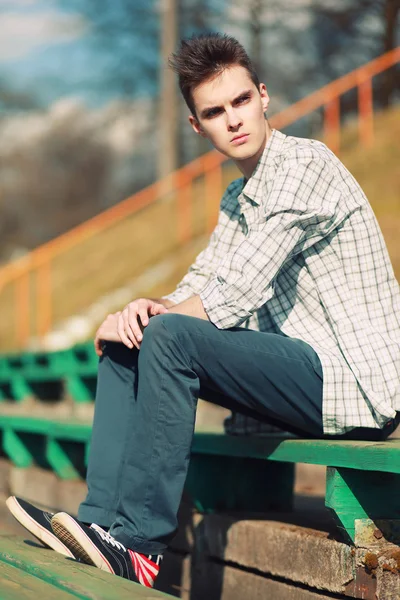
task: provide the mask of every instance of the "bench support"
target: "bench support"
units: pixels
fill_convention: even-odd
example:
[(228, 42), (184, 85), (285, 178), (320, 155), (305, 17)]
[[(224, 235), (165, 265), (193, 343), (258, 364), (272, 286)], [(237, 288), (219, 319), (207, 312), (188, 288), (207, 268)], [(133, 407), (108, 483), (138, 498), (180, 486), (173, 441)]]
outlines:
[(26, 380), (22, 377), (14, 376), (10, 383), (11, 391), (13, 398), (16, 402), (22, 402), (27, 399), (34, 397), (34, 393)]
[(92, 403), (93, 399), (93, 394), (87, 386), (83, 380), (83, 378), (77, 375), (68, 375), (66, 378), (66, 390), (68, 395), (72, 397), (73, 401), (80, 403)]
[(229, 456), (193, 453), (186, 482), (186, 490), (191, 497), (197, 510), (204, 513), (210, 513), (224, 511), (241, 511), (262, 513), (270, 510), (285, 511), (291, 510), (293, 505), (294, 464), (283, 462), (275, 462), (256, 459)]
[[(381, 529), (391, 529), (389, 521), (400, 519), (400, 474), (374, 471), (363, 471), (355, 469), (327, 467), (326, 499), (325, 503), (332, 513), (341, 533), (347, 542), (358, 545), (356, 521), (361, 520), (368, 520), (376, 523), (376, 534), (378, 540), (382, 535)], [(384, 526), (387, 521), (388, 528)]]

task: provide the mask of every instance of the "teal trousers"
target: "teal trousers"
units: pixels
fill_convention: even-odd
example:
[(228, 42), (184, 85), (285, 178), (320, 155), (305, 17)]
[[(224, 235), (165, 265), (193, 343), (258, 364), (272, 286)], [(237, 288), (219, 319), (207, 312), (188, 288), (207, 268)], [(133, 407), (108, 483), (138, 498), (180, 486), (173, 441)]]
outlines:
[(210, 321), (169, 313), (152, 317), (144, 332), (140, 351), (115, 343), (106, 343), (99, 365), (95, 410), (87, 475), (88, 495), (77, 511), (81, 521), (107, 526), (116, 540), (133, 550), (147, 554), (162, 553), (175, 535), (177, 528), (177, 515), (189, 464), (198, 397), (231, 409), (267, 421), (303, 437), (322, 437), (322, 368), (317, 354), (307, 343), (282, 335), (258, 332), (241, 328), (219, 330)]

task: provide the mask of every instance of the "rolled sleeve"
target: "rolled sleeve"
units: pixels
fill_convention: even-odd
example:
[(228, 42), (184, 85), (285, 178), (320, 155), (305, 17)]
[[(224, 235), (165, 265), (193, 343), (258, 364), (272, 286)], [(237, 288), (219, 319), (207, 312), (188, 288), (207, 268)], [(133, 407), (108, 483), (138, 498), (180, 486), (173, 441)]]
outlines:
[(200, 294), (204, 309), (210, 320), (219, 328), (224, 329), (240, 325), (273, 296), (275, 283), (279, 271), (287, 261), (297, 254), (304, 251), (331, 232), (339, 223), (343, 217), (338, 209), (338, 196), (333, 185), (333, 178), (326, 164), (320, 160), (313, 160), (303, 164), (285, 165), (276, 176), (270, 193), (263, 201), (264, 213), (263, 218), (249, 228), (248, 236), (227, 255)]

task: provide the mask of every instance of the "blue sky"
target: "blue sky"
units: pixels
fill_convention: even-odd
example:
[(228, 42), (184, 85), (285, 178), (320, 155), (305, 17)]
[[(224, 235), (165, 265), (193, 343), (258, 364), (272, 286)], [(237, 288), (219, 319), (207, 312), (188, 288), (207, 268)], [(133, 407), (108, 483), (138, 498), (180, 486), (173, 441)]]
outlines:
[[(98, 47), (94, 47), (91, 33), (91, 25), (82, 14), (71, 9), (72, 3), (60, 2), (60, 0), (0, 0), (0, 81), (4, 81), (14, 89), (25, 92), (34, 92), (43, 104), (49, 103), (64, 95), (72, 95), (80, 97), (89, 105), (99, 105), (116, 96), (117, 92), (107, 84), (101, 85), (102, 79), (108, 68), (109, 56)], [(137, 95), (145, 95), (152, 92), (145, 83), (141, 89), (136, 90)]]

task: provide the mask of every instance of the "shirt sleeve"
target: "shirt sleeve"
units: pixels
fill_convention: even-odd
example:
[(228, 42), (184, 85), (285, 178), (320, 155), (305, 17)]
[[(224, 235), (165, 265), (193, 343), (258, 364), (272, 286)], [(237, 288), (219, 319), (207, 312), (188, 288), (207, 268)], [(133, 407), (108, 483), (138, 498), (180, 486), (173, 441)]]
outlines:
[(200, 294), (204, 309), (212, 323), (222, 329), (238, 326), (251, 316), (251, 314), (272, 298), (276, 279), (281, 268), (294, 256), (304, 251), (326, 236), (339, 225), (345, 216), (344, 212), (339, 209), (340, 192), (336, 188), (329, 165), (320, 158), (300, 161), (286, 159), (276, 173), (269, 191), (261, 199), (260, 212), (261, 216), (256, 223), (250, 225), (247, 237), (227, 254)]
[(186, 274), (177, 286), (175, 290), (169, 294), (162, 297), (164, 299), (168, 299), (177, 304), (191, 297), (200, 293), (214, 274), (220, 259), (220, 254), (217, 249), (220, 245), (220, 241), (230, 219), (234, 203), (237, 202), (237, 195), (235, 195), (235, 190), (237, 191), (240, 181), (236, 180), (228, 187), (223, 196), (221, 202), (217, 225), (211, 235), (207, 247), (198, 255)]

